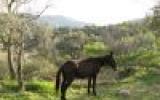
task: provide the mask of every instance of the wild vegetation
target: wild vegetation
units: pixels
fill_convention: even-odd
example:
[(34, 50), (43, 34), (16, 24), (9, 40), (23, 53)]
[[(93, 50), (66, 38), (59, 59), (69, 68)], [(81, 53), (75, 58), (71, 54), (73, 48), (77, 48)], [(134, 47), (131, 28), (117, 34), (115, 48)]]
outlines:
[(122, 100), (159, 100), (160, 96), (160, 48), (160, 37), (159, 33), (160, 19), (159, 21), (160, 16), (159, 3), (153, 9), (153, 15), (144, 17), (146, 18), (128, 21), (114, 25), (102, 26), (87, 26), (79, 28), (62, 27), (54, 28), (47, 24), (36, 20), (42, 15), (35, 16), (31, 14), (25, 14), (19, 13), (15, 5), (16, 4), (27, 3), (22, 0), (8, 0), (8, 3), (2, 2), (6, 0), (0, 0), (0, 3), (4, 3), (5, 7), (4, 8), (8, 12), (0, 14), (0, 41), (1, 45), (0, 56), (0, 99), (3, 100), (59, 100), (59, 96), (55, 94), (54, 86), (55, 84), (55, 75), (57, 70), (65, 61), (73, 59), (84, 59), (90, 57), (95, 57), (108, 54), (111, 50), (114, 52), (116, 61), (118, 66), (118, 74), (114, 73), (112, 69), (104, 68), (102, 69), (97, 81), (99, 88), (97, 88), (98, 94), (96, 97), (87, 95), (86, 86), (87, 81), (79, 80), (75, 81), (67, 93), (69, 100)]

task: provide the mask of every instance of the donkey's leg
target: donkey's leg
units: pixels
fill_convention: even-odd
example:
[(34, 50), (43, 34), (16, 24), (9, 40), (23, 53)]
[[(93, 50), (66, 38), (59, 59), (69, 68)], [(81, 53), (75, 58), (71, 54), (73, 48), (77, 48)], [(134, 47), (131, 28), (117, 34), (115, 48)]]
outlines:
[(66, 80), (65, 79), (62, 83), (61, 90), (61, 100), (66, 100), (66, 91), (67, 89), (71, 84), (73, 80), (73, 78), (70, 79)]
[(66, 84), (66, 80), (63, 80), (62, 84), (61, 85), (61, 100), (66, 100), (65, 96)]
[(93, 91), (93, 95), (97, 96), (96, 95), (96, 75), (94, 75), (93, 78), (93, 86), (92, 84)]
[(91, 82), (91, 77), (89, 77), (88, 80), (88, 94), (90, 94)]

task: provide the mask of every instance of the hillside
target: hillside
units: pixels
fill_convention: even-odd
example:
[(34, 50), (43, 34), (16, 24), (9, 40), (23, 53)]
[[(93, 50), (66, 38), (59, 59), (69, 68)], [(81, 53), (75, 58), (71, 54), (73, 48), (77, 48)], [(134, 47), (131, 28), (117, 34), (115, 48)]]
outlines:
[(47, 23), (55, 27), (61, 27), (59, 26), (64, 27), (82, 27), (90, 24), (88, 23), (87, 23), (80, 21), (77, 20), (72, 18), (60, 15), (51, 16), (47, 15), (49, 16), (42, 16), (39, 20)]

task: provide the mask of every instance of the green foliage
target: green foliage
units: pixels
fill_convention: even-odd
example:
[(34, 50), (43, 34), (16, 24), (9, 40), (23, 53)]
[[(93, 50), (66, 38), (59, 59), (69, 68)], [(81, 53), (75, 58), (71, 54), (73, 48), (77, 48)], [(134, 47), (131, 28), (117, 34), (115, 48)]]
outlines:
[(103, 42), (89, 42), (88, 44), (84, 45), (84, 51), (82, 51), (86, 54), (85, 55), (91, 56), (95, 56), (98, 55), (96, 56), (100, 55), (105, 54), (108, 49)]
[(154, 49), (155, 47), (155, 43), (156, 39), (155, 35), (151, 32), (147, 32), (147, 33), (138, 34), (135, 38), (135, 42), (139, 48), (148, 49)]
[(5, 61), (0, 61), (0, 80), (7, 78), (9, 73), (8, 74), (8, 70), (7, 65)]
[(137, 66), (152, 67), (157, 67), (155, 68), (159, 67), (160, 56), (160, 52), (151, 50), (142, 50), (140, 51), (131, 53), (124, 55), (121, 56), (117, 58), (117, 59), (119, 63), (119, 65), (132, 66)]
[(56, 69), (55, 65), (47, 59), (42, 56), (38, 56), (34, 57), (29, 60), (24, 64), (23, 69), (24, 79), (28, 80), (35, 79), (42, 79), (51, 80), (53, 77), (55, 73)]
[(81, 31), (76, 31), (78, 32), (69, 32), (68, 34), (64, 34), (60, 36), (59, 36), (55, 39), (57, 40), (55, 44), (56, 51), (55, 49), (56, 53), (57, 51), (56, 57), (58, 58), (58, 62), (62, 62), (63, 58), (64, 60), (70, 58), (75, 59), (80, 58), (80, 57), (82, 54), (83, 46), (86, 42), (87, 41), (87, 37), (86, 34)]
[[(43, 80), (39, 81), (41, 80), (30, 80), (32, 81), (25, 82), (26, 90), (26, 91), (37, 92), (55, 92), (53, 91), (54, 87), (52, 86), (54, 86), (53, 82), (48, 82)], [(4, 80), (6, 81), (1, 81), (1, 85), (0, 86), (1, 86), (0, 93), (13, 92), (18, 92), (18, 86), (17, 82), (8, 80)]]
[(53, 89), (53, 83), (51, 82), (44, 81), (40, 81), (32, 80), (34, 81), (27, 82), (26, 87), (26, 91), (39, 92), (53, 92), (54, 87)]
[(1, 88), (0, 92), (2, 93), (11, 92), (18, 92), (18, 90), (17, 86), (18, 86), (16, 82), (14, 81), (9, 80), (5, 81), (1, 81)]
[(152, 20), (151, 27), (155, 32), (156, 30), (156, 35), (159, 36), (160, 29), (159, 31), (160, 27), (160, 19), (159, 21), (160, 13), (160, 8), (159, 10), (160, 6), (160, 2), (159, 2), (154, 6), (156, 7), (153, 7), (152, 11), (153, 9), (153, 15)]
[(0, 21), (1, 23), (0, 28), (1, 38), (3, 38), (3, 42), (8, 42), (10, 38), (10, 46), (11, 44), (13, 45), (17, 45), (15, 44), (21, 42), (23, 36), (20, 35), (24, 34), (23, 35), (27, 33), (28, 31), (29, 33), (29, 27), (27, 23), (26, 24), (27, 20), (27, 19), (19, 17), (19, 16), (14, 15), (10, 15), (4, 14), (5, 15), (0, 15)]

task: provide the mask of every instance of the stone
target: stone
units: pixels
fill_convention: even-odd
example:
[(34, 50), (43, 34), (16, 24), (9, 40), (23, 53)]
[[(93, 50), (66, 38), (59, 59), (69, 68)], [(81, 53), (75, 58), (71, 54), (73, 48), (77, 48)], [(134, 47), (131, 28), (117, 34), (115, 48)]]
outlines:
[(119, 94), (123, 96), (129, 96), (130, 95), (130, 91), (126, 89), (121, 89), (123, 90), (119, 90)]

